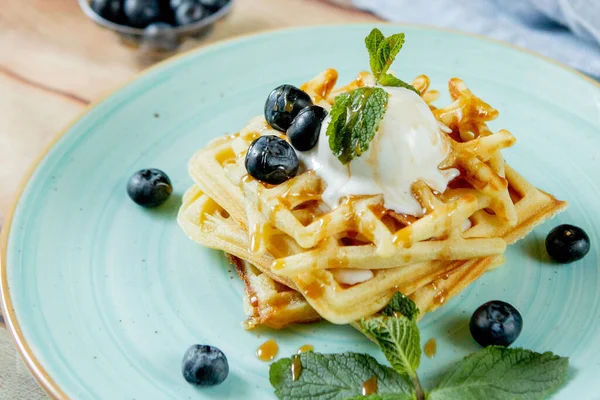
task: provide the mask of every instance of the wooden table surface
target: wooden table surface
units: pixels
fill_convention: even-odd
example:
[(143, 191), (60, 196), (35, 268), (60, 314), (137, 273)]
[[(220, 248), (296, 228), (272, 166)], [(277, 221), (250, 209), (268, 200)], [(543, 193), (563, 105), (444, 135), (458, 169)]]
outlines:
[[(28, 167), (53, 136), (63, 128), (91, 102), (127, 81), (147, 66), (140, 63), (135, 51), (120, 44), (115, 34), (96, 25), (83, 14), (75, 0), (3, 0), (0, 9), (0, 107), (2, 117), (0, 121), (0, 225), (19, 184)], [(244, 34), (284, 27), (332, 23), (377, 21), (377, 17), (354, 10), (344, 9), (320, 0), (236, 0), (231, 14), (217, 25), (213, 31), (201, 41), (189, 40), (184, 48), (200, 46), (222, 39)]]
[[(93, 101), (128, 81), (148, 65), (141, 63), (136, 51), (120, 44), (115, 34), (101, 28), (88, 19), (79, 8), (76, 0), (2, 0), (0, 11), (0, 229), (16, 190), (29, 167), (50, 140)], [(236, 0), (232, 13), (201, 41), (187, 40), (185, 49), (206, 45), (218, 40), (250, 33), (293, 26), (377, 21), (377, 17), (354, 10), (344, 9), (321, 0)], [(46, 399), (45, 395), (34, 381), (20, 359), (6, 331), (0, 331), (0, 399)], [(3, 322), (0, 314), (0, 327)]]

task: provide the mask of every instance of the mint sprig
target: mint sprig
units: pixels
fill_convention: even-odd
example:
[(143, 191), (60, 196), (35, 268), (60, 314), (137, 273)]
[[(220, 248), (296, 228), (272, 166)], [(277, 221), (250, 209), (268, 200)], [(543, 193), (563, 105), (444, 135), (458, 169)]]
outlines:
[(385, 39), (383, 34), (378, 28), (374, 28), (365, 39), (365, 43), (369, 56), (370, 67), (374, 77), (377, 79), (382, 69), (382, 61), (377, 55), (378, 50), (381, 44)]
[[(410, 319), (403, 315), (392, 317), (383, 316), (370, 318), (361, 320), (361, 326), (363, 333), (377, 343), (392, 366), (398, 373), (407, 374), (413, 382), (418, 400), (423, 400), (425, 397), (417, 372), (420, 362), (421, 353), (420, 338), (420, 333), (416, 323), (416, 314), (410, 314), (415, 319)], [(395, 300), (399, 302), (400, 307), (409, 310), (417, 308), (413, 301), (403, 295), (404, 297), (396, 296)]]
[(329, 139), (329, 145), (335, 156), (345, 165), (355, 157), (359, 156), (367, 150), (378, 129), (382, 117), (386, 110), (388, 95), (382, 88), (364, 87), (337, 96), (330, 113), (331, 119), (326, 132)]
[(518, 399), (529, 400), (545, 398), (558, 389), (564, 382), (567, 375), (568, 365), (568, 359), (548, 352), (542, 354), (519, 348), (513, 349), (495, 346), (491, 346), (472, 354), (456, 364), (450, 369), (439, 384), (429, 395), (428, 400), (452, 400), (456, 399), (475, 400), (484, 398), (490, 400)]
[(389, 86), (402, 87), (411, 90), (420, 95), (419, 91), (411, 85), (405, 82), (391, 74), (387, 73), (396, 56), (402, 48), (405, 41), (405, 37), (404, 33), (400, 33), (385, 37), (379, 29), (374, 28), (365, 39), (365, 44), (369, 54), (369, 61), (371, 70), (376, 82), (383, 86)]
[(413, 91), (420, 95), (420, 92), (413, 86), (403, 81), (391, 74), (386, 74), (382, 76), (381, 76), (379, 80), (379, 83), (383, 86), (385, 86), (402, 87)]
[(349, 353), (335, 354), (322, 354), (311, 352), (307, 352), (299, 355), (302, 367), (300, 375), (297, 380), (293, 380), (291, 368), (292, 362), (291, 358), (285, 358), (271, 364), (269, 376), (272, 385), (278, 398), (284, 400), (344, 400), (362, 395), (362, 387), (365, 382), (374, 376), (378, 377), (378, 396), (392, 395), (396, 397), (381, 397), (387, 400), (408, 400), (414, 398), (412, 385), (407, 376), (399, 374), (391, 368), (381, 365), (371, 356), (364, 354)]
[[(346, 164), (367, 150), (377, 131), (380, 122), (386, 110), (388, 95), (383, 89), (375, 87), (362, 87), (349, 92), (338, 95), (335, 99), (330, 115), (330, 121), (326, 133), (329, 139), (329, 145), (334, 155), (339, 159), (342, 164)], [(387, 72), (404, 44), (405, 35), (400, 33), (385, 37), (380, 30), (374, 28), (365, 39), (365, 44), (369, 54), (369, 63), (376, 83), (385, 86), (403, 87), (420, 94), (413, 86)]]
[(403, 374), (407, 374), (412, 378), (414, 378), (420, 363), (421, 352), (420, 341), (420, 334), (416, 323), (403, 316), (397, 317), (390, 317), (382, 316), (362, 320), (361, 325), (362, 331), (377, 343), (392, 366), (396, 371)]
[[(543, 399), (559, 389), (566, 379), (568, 367), (568, 359), (548, 352), (541, 354), (529, 350), (491, 346), (474, 353), (452, 366), (436, 387), (427, 395), (422, 388), (417, 375), (421, 352), (418, 328), (416, 324), (418, 309), (411, 299), (398, 292), (383, 311), (381, 316), (361, 320), (362, 331), (377, 343), (394, 369), (380, 365), (375, 359), (367, 355), (352, 353), (334, 354), (304, 353), (299, 356), (302, 366), (300, 377), (294, 381), (291, 368), (292, 360), (287, 357), (271, 365), (270, 380), (279, 399), (286, 400), (410, 400), (477, 400), (481, 399), (496, 400), (512, 400), (516, 399), (531, 400)], [(362, 385), (373, 376), (377, 377), (377, 393), (362, 396)]]

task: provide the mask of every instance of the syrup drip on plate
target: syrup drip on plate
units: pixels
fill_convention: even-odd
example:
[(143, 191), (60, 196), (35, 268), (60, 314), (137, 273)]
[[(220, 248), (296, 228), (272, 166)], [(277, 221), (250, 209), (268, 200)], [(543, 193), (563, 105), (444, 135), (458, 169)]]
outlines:
[(263, 361), (270, 361), (274, 359), (278, 352), (279, 347), (276, 342), (272, 338), (264, 343), (257, 349), (256, 354), (257, 358)]
[(307, 344), (302, 346), (298, 349), (297, 354), (301, 354), (307, 352), (312, 351), (314, 350), (314, 346)]
[(424, 351), (425, 355), (429, 358), (433, 358), (436, 354), (437, 349), (437, 345), (436, 340), (433, 338), (427, 341), (424, 347)]

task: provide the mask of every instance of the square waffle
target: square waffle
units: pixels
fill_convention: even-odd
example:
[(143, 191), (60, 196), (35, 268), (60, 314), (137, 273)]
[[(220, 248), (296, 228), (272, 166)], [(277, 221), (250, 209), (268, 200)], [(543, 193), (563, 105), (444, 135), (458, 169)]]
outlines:
[[(272, 328), (279, 329), (295, 323), (306, 323), (322, 319), (301, 294), (288, 286), (290, 282), (279, 276), (262, 271), (247, 260), (255, 257), (248, 249), (249, 239), (246, 232), (236, 223), (232, 223), (231, 216), (221, 207), (194, 186), (185, 193), (182, 207), (179, 214), (179, 222), (189, 236), (197, 242), (208, 247), (225, 248), (240, 256), (225, 253), (245, 285), (244, 309), (249, 318), (242, 325), (247, 329), (252, 329), (259, 325), (264, 325)], [(500, 265), (503, 261), (502, 255), (481, 259), (477, 259), (464, 263), (457, 263), (454, 268), (430, 283), (424, 283), (410, 295), (421, 310), (421, 315), (434, 310), (463, 289), (488, 269)]]
[[(269, 278), (300, 292), (320, 316), (334, 323), (348, 323), (375, 313), (385, 306), (396, 290), (413, 296), (423, 312), (433, 310), (477, 278), (489, 267), (498, 263), (507, 245), (523, 237), (535, 226), (566, 207), (565, 203), (536, 188), (505, 163), (499, 151), (514, 144), (515, 138), (506, 130), (491, 133), (486, 123), (497, 117), (498, 112), (473, 94), (460, 79), (452, 78), (448, 84), (452, 104), (443, 108), (435, 108), (430, 102), (437, 98), (437, 92), (430, 90), (428, 77), (420, 76), (413, 83), (428, 103), (438, 121), (449, 127), (447, 137), (453, 150), (441, 168), (457, 168), (461, 173), (443, 193), (436, 193), (420, 180), (412, 186), (413, 193), (425, 212), (421, 218), (403, 215), (384, 208), (382, 196), (365, 196), (349, 197), (334, 209), (329, 209), (322, 200), (325, 183), (312, 171), (305, 171), (278, 186), (267, 185), (248, 176), (243, 162), (250, 142), (261, 135), (283, 135), (269, 127), (263, 117), (255, 118), (237, 134), (215, 140), (193, 156), (189, 164), (189, 171), (196, 184), (186, 195), (178, 221), (191, 238), (207, 246), (223, 250), (249, 262)], [(336, 71), (329, 69), (302, 86), (315, 103), (327, 107), (336, 95), (368, 83), (370, 75), (361, 72), (358, 79), (345, 87), (335, 90)], [(346, 270), (369, 271), (369, 279), (350, 285), (339, 282), (336, 276)]]

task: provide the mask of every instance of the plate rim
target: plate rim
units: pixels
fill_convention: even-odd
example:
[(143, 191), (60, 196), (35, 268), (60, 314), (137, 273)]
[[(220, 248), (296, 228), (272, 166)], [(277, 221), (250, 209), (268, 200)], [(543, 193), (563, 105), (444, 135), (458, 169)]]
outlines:
[(521, 47), (517, 45), (474, 33), (461, 31), (453, 28), (438, 27), (425, 24), (398, 22), (377, 21), (372, 23), (345, 23), (321, 24), (306, 26), (284, 27), (261, 30), (215, 41), (183, 52), (163, 60), (148, 68), (136, 74), (122, 83), (102, 94), (83, 109), (63, 128), (53, 136), (49, 142), (36, 157), (26, 171), (19, 183), (7, 210), (0, 234), (0, 298), (5, 325), (8, 330), (18, 352), (40, 387), (54, 400), (66, 400), (70, 399), (49, 374), (38, 359), (25, 339), (17, 318), (10, 294), (7, 276), (7, 262), (8, 244), (14, 215), (26, 186), (38, 168), (40, 164), (63, 136), (76, 124), (95, 108), (113, 95), (147, 75), (169, 64), (174, 63), (185, 57), (246, 39), (275, 34), (282, 32), (320, 28), (332, 28), (354, 26), (374, 27), (379, 26), (390, 26), (407, 27), (449, 33), (459, 36), (465, 36), (501, 45), (553, 64), (570, 73), (582, 78), (600, 90), (600, 83), (582, 72), (568, 65), (532, 50)]

